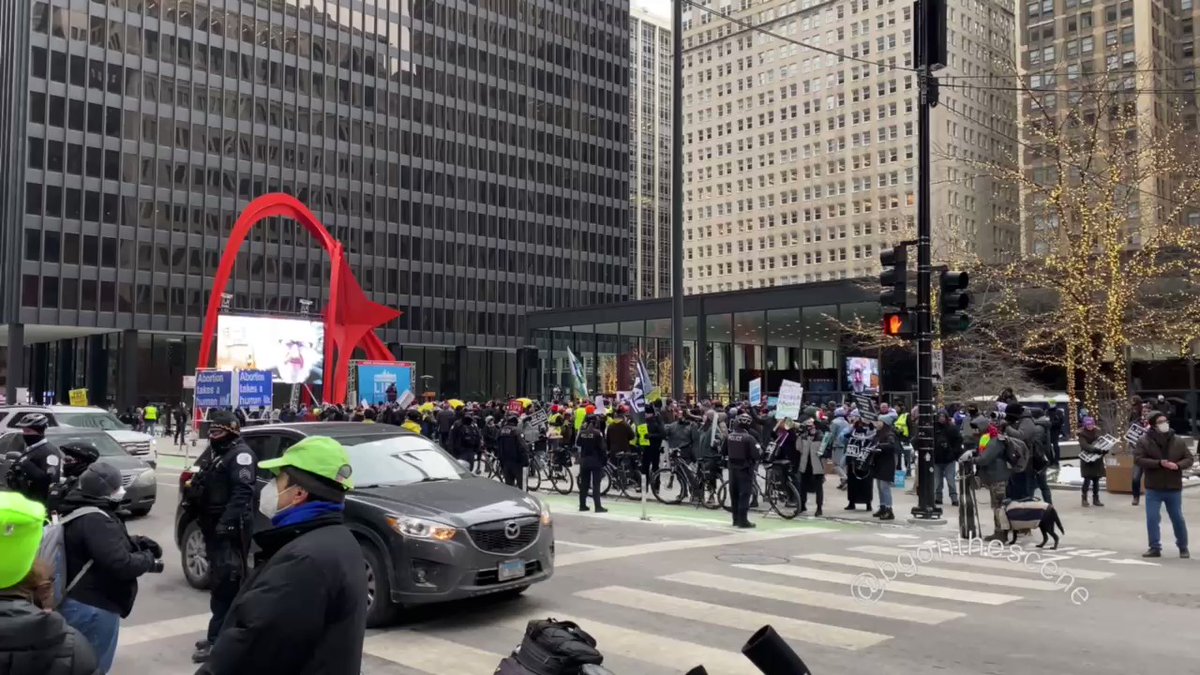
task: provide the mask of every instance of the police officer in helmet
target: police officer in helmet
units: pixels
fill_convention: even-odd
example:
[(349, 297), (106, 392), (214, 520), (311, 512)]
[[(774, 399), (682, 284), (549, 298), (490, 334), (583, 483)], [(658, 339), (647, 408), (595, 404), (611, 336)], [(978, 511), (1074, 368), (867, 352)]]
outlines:
[(594, 414), (587, 417), (576, 438), (576, 444), (579, 449), (579, 492), (580, 511), (588, 511), (587, 500), (590, 490), (596, 513), (604, 513), (608, 511), (600, 505), (600, 483), (607, 461), (606, 443), (603, 432), (604, 418), (600, 415)]
[(504, 420), (504, 425), (498, 433), (496, 440), (496, 456), (499, 461), (504, 484), (524, 489), (522, 482), (522, 468), (528, 465), (528, 446), (518, 426), (518, 418), (514, 415), (510, 415)]
[(197, 642), (193, 661), (199, 663), (207, 660), (228, 611), (246, 575), (253, 514), (255, 510), (255, 490), (257, 459), (253, 452), (241, 439), (239, 419), (230, 411), (213, 411), (208, 417), (208, 436), (210, 451), (199, 461), (199, 471), (187, 485), (184, 497), (192, 503), (205, 540), (210, 580), (210, 607), (212, 614), (205, 639)]
[(727, 456), (729, 464), (729, 476), (730, 496), (733, 512), (733, 526), (740, 528), (752, 528), (757, 526), (748, 520), (748, 516), (754, 481), (753, 467), (761, 457), (761, 445), (757, 437), (748, 430), (753, 420), (746, 414), (738, 414), (733, 422), (732, 428), (725, 438), (722, 453)]
[(9, 487), (29, 499), (47, 506), (52, 488), (60, 482), (63, 463), (63, 454), (59, 449), (47, 440), (45, 434), (50, 420), (42, 413), (31, 413), (26, 415), (15, 424), (21, 431), (25, 449), (12, 459), (5, 480)]

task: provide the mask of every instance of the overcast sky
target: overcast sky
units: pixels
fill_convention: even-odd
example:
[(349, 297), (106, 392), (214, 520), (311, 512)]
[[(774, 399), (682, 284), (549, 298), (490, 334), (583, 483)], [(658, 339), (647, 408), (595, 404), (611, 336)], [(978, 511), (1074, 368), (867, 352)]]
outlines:
[(669, 19), (671, 11), (671, 0), (632, 0), (633, 5), (643, 7), (653, 13)]

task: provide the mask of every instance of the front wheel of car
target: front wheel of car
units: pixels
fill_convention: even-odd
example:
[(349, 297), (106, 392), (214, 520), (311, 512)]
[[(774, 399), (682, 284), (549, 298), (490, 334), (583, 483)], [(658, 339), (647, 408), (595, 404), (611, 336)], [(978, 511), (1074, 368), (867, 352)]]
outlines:
[(181, 563), (183, 573), (188, 584), (197, 590), (207, 590), (209, 586), (209, 564), (204, 537), (198, 524), (194, 521), (186, 526), (182, 539)]
[(131, 509), (130, 508), (129, 512), (132, 517), (144, 517), (148, 515), (151, 511), (151, 507), (141, 507), (143, 508)]
[(366, 543), (361, 543), (367, 579), (368, 606), (366, 620), (367, 627), (372, 628), (382, 627), (391, 623), (398, 614), (399, 608), (391, 599), (390, 580), (382, 557), (373, 545)]

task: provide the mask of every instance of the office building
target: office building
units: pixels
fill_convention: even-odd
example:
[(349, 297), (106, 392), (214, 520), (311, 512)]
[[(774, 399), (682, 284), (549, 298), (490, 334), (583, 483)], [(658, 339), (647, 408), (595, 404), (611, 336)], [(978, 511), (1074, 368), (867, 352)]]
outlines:
[[(198, 337), (213, 275), (236, 217), (247, 203), (264, 193), (288, 192), (307, 204), (348, 251), (350, 265), (371, 299), (405, 312), (379, 333), (400, 359), (416, 361), (432, 392), (469, 397), (513, 394), (524, 316), (531, 309), (616, 301), (628, 297), (629, 16), (622, 0), (570, 3), (536, 0), (476, 3), (435, 0), (278, 0), (271, 2), (164, 0), (21, 0), (0, 7), (1, 39), (8, 48), (0, 79), (6, 102), (0, 112), (2, 305), (8, 384), (63, 397), (70, 388), (87, 386), (94, 401), (174, 400), (196, 361)], [(258, 226), (243, 248), (230, 292), (233, 312), (294, 314), (307, 299), (319, 313), (327, 293), (330, 261), (297, 225), (276, 219)]]
[[(914, 237), (916, 209), (916, 79), (913, 69), (913, 7), (907, 0), (710, 0), (685, 15), (684, 164), (685, 289), (689, 293), (706, 293), (876, 275), (880, 249)], [(1016, 93), (971, 85), (988, 81), (972, 79), (943, 87), (932, 125), (935, 256), (946, 261), (964, 254), (994, 261), (1019, 248), (1016, 192), (985, 176), (971, 161), (1016, 163)], [(939, 74), (948, 85), (950, 76), (978, 77), (998, 71), (1013, 58), (1013, 17), (1011, 0), (973, 0), (949, 3), (949, 64)], [(730, 18), (762, 30), (749, 30)]]
[(630, 13), (630, 137), (631, 250), (632, 254), (631, 296), (638, 299), (670, 296), (671, 290), (671, 209), (672, 55), (673, 43), (669, 20), (635, 6)]
[[(1163, 133), (1182, 120), (1189, 137), (1182, 139), (1188, 145), (1197, 132), (1195, 23), (1200, 12), (1192, 0), (1029, 0), (1021, 10), (1019, 28), (1021, 74), (1032, 92), (1021, 97), (1023, 142), (1036, 147), (1040, 139), (1031, 129), (1048, 117), (1062, 122), (1071, 111), (1082, 111), (1081, 132), (1090, 132), (1097, 114), (1096, 108), (1125, 105), (1138, 116), (1138, 137), (1128, 139), (1128, 153), (1138, 152), (1142, 140), (1160, 142)], [(1142, 181), (1129, 205), (1128, 243), (1137, 247), (1141, 242), (1140, 229), (1162, 215), (1176, 213), (1193, 225), (1200, 224), (1200, 209), (1181, 209), (1171, 196), (1175, 189), (1174, 176), (1162, 175)], [(1045, 234), (1058, 230), (1038, 202), (1029, 202), (1026, 209), (1025, 250), (1032, 254), (1046, 253), (1050, 245)], [(1054, 162), (1025, 147), (1022, 152), (1023, 170), (1030, 181), (1045, 184), (1056, 176)], [(1108, 151), (1100, 148), (1096, 158), (1101, 161)]]

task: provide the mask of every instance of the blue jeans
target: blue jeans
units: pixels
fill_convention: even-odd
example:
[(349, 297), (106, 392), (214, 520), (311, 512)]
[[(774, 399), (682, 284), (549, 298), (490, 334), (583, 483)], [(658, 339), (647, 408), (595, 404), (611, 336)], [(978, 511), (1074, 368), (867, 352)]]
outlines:
[(77, 630), (91, 646), (97, 658), (100, 673), (108, 673), (111, 669), (117, 648), (120, 618), (117, 614), (67, 598), (59, 609), (68, 624)]
[(880, 507), (889, 509), (893, 506), (891, 493), (892, 487), (892, 482), (879, 479), (876, 479), (876, 485), (879, 498)]
[(935, 464), (935, 501), (942, 502), (943, 494), (943, 483), (947, 484), (950, 497), (952, 501), (958, 501), (958, 494), (956, 480), (956, 462), (950, 462)]
[(1188, 534), (1182, 511), (1182, 490), (1159, 490), (1147, 489), (1145, 493), (1146, 503), (1146, 522), (1150, 549), (1161, 550), (1161, 540), (1160, 527), (1161, 511), (1160, 506), (1165, 505), (1170, 520), (1172, 525), (1177, 547), (1182, 551), (1188, 550)]

